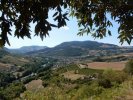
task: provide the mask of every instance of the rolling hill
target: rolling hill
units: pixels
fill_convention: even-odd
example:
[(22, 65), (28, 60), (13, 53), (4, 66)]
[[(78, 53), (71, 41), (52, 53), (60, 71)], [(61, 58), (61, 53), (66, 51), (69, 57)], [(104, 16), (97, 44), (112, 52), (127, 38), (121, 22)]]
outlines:
[(11, 53), (18, 54), (23, 54), (29, 52), (36, 51), (47, 48), (46, 46), (23, 46), (23, 47), (16, 49), (7, 49), (5, 50)]
[(7, 49), (5, 48), (0, 48), (0, 58), (1, 58), (6, 55), (10, 55), (10, 53), (4, 49)]
[(128, 53), (133, 52), (133, 50), (132, 46), (125, 47), (121, 47), (113, 44), (103, 43), (98, 42), (94, 41), (72, 41), (70, 42), (65, 42), (58, 45), (52, 48), (51, 48), (44, 46), (25, 46), (18, 49), (4, 49), (7, 51), (11, 53), (18, 54), (35, 55), (47, 56), (58, 57), (79, 57), (84, 56), (82, 57), (95, 56), (108, 56), (116, 54)]
[[(98, 56), (107, 55), (116, 54), (120, 52), (120, 53), (125, 51), (122, 49), (123, 48), (116, 45), (103, 43), (101, 43), (93, 41), (73, 41), (71, 42), (65, 42), (58, 45), (52, 48), (47, 48), (37, 51), (30, 52), (27, 54), (32, 54), (30, 55), (37, 54), (47, 56), (62, 56), (69, 57), (84, 56), (95, 56), (93, 55)], [(127, 49), (126, 50), (127, 52)]]

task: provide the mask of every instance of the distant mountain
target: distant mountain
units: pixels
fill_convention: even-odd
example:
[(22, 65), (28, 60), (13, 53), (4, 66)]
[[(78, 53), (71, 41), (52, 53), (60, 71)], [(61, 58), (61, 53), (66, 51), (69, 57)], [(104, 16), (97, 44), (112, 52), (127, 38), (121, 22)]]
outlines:
[(113, 44), (101, 43), (94, 41), (74, 41), (70, 42), (66, 42), (62, 43), (54, 48), (65, 48), (69, 47), (80, 48), (93, 49), (93, 50), (96, 49), (107, 49), (116, 48), (120, 48), (118, 46)]
[(11, 53), (22, 54), (35, 51), (41, 50), (47, 48), (46, 46), (23, 46), (23, 47), (16, 49), (7, 49), (5, 50)]
[(133, 49), (133, 46), (123, 46), (123, 48), (126, 48)]
[(69, 57), (78, 56), (88, 56), (92, 55), (90, 56), (96, 55), (94, 56), (102, 55), (106, 55), (108, 53), (117, 53), (117, 50), (121, 48), (122, 47), (116, 46), (118, 45), (111, 44), (101, 43), (93, 41), (71, 41), (73, 42), (67, 42), (61, 43), (61, 44), (56, 46), (52, 48), (48, 48), (40, 50), (37, 52), (31, 52), (28, 54), (40, 54), (46, 56), (64, 56), (68, 57), (69, 55)]
[(1, 58), (6, 55), (10, 55), (10, 53), (4, 49), (7, 49), (5, 48), (0, 48), (0, 58)]

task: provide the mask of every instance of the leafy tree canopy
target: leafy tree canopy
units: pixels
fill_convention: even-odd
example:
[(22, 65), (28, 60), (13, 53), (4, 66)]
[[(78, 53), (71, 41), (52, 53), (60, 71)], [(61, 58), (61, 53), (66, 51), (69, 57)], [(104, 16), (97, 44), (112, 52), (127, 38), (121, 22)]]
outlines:
[[(43, 39), (44, 35), (46, 37), (52, 29), (52, 27), (56, 27), (59, 28), (66, 25), (66, 21), (69, 20), (67, 17), (68, 14), (77, 18), (78, 20), (78, 24), (81, 29), (79, 29), (79, 35), (83, 35), (85, 33), (89, 34), (89, 33), (95, 38), (102, 38), (106, 36), (107, 34), (111, 36), (111, 32), (108, 28), (113, 26), (112, 21), (113, 20), (119, 24), (120, 25), (118, 29), (119, 37), (121, 43), (125, 42), (126, 41), (130, 44), (133, 38), (133, 0), (0, 0), (0, 12), (1, 10), (0, 17), (0, 27), (1, 31), (0, 38), (0, 42), (1, 46), (4, 46), (6, 42), (10, 45), (9, 41), (8, 40), (8, 34), (13, 34), (19, 38), (19, 37), (23, 38), (26, 37), (31, 38), (30, 23), (35, 23), (35, 35), (40, 36), (43, 41)], [(55, 12), (53, 16), (54, 21), (58, 23), (55, 25), (48, 21), (49, 16), (48, 15), (48, 14), (50, 10), (54, 10)], [(11, 33), (11, 27), (14, 26), (15, 28), (15, 32)], [(108, 20), (111, 19), (107, 17), (108, 14), (110, 14), (112, 20)], [(69, 12), (64, 12), (66, 11), (62, 9), (69, 9)]]
[(132, 59), (128, 61), (125, 66), (124, 71), (128, 73), (129, 74), (133, 75), (133, 59)]

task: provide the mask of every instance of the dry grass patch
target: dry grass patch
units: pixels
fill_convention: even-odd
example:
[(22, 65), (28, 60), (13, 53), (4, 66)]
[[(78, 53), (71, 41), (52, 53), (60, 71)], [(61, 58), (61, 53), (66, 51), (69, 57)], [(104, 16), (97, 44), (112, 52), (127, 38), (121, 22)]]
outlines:
[(0, 70), (6, 70), (10, 68), (11, 64), (8, 64), (0, 63)]
[(122, 55), (127, 56), (133, 56), (133, 53), (125, 53)]
[(25, 85), (27, 90), (29, 90), (35, 92), (36, 91), (44, 88), (42, 84), (42, 80), (38, 79), (39, 80), (34, 80)]
[(124, 62), (94, 62), (86, 64), (89, 66), (87, 66), (88, 68), (97, 69), (104, 69), (102, 70), (110, 68), (114, 70), (123, 70), (125, 66), (125, 62), (126, 64), (125, 60)]
[(65, 78), (73, 80), (76, 80), (80, 78), (82, 78), (86, 75), (77, 74), (73, 71), (69, 71), (67, 72), (66, 72), (62, 74)]

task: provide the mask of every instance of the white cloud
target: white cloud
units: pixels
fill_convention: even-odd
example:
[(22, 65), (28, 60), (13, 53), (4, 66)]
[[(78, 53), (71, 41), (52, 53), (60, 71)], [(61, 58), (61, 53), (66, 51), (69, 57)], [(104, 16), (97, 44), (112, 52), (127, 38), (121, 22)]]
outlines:
[(68, 26), (64, 26), (60, 28), (64, 30), (69, 30), (69, 27)]

